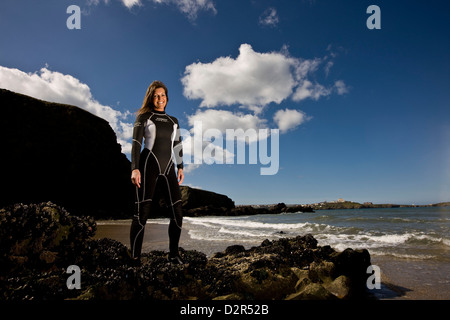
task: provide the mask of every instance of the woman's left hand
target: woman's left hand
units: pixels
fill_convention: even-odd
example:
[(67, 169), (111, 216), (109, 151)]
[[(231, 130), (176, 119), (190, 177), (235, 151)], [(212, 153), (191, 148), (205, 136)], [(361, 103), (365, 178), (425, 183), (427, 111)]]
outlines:
[(178, 169), (177, 176), (179, 185), (182, 184), (183, 180), (184, 180), (184, 176), (183, 169)]

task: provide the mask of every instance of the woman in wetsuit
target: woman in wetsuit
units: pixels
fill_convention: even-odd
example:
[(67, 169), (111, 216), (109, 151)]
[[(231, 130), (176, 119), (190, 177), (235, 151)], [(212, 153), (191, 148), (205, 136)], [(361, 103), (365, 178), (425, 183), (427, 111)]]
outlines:
[[(132, 221), (130, 233), (131, 254), (133, 258), (140, 258), (146, 221), (154, 208), (152, 204), (156, 190), (160, 191), (170, 211), (169, 236), (169, 261), (178, 264), (182, 263), (178, 250), (178, 246), (181, 233), (182, 221), (181, 195), (179, 185), (184, 180), (182, 154), (182, 145), (177, 118), (168, 115), (165, 111), (168, 100), (168, 91), (165, 85), (159, 81), (154, 81), (147, 90), (142, 106), (138, 112), (133, 131), (133, 138), (131, 155), (132, 171), (131, 181), (136, 187), (135, 213)], [(177, 168), (177, 174), (175, 174), (175, 164)], [(144, 146), (141, 145), (144, 138)]]

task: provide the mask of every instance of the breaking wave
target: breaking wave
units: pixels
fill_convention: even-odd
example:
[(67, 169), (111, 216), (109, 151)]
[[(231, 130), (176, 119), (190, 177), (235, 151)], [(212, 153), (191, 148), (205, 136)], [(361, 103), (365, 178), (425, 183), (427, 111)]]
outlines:
[(185, 220), (189, 235), (192, 239), (202, 241), (219, 241), (231, 244), (242, 243), (252, 245), (258, 245), (265, 239), (274, 240), (286, 237), (293, 237), (310, 233), (317, 239), (320, 245), (329, 245), (337, 250), (365, 248), (375, 255), (391, 255), (401, 258), (429, 259), (433, 257), (444, 255), (446, 259), (450, 259), (450, 239), (448, 235), (448, 218), (440, 216), (434, 219), (429, 215), (423, 215), (415, 216), (409, 212), (407, 216), (397, 215), (393, 216), (391, 211), (373, 209), (369, 212), (359, 213), (354, 209), (350, 214), (341, 210), (335, 210), (326, 214), (302, 213), (279, 215), (262, 215), (235, 217), (186, 217)]

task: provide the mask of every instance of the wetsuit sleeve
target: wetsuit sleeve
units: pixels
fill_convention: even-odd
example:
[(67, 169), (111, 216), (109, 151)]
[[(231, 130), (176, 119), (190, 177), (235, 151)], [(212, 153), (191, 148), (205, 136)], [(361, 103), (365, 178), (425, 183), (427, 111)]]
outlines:
[(183, 157), (182, 140), (178, 121), (175, 117), (174, 119), (177, 126), (177, 130), (174, 142), (174, 146), (173, 151), (175, 155), (176, 164), (178, 169), (183, 169), (184, 166), (183, 161)]
[(142, 142), (144, 134), (145, 125), (144, 120), (142, 115), (138, 115), (135, 122), (133, 130), (133, 138), (132, 142), (131, 159), (131, 170), (138, 169), (139, 169), (139, 165), (140, 155), (142, 147)]

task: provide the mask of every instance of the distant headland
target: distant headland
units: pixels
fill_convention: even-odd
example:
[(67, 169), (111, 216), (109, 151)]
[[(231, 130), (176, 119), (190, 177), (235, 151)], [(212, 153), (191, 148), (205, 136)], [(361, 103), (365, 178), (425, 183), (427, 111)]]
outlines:
[[(344, 209), (353, 209), (376, 208), (391, 208), (414, 207), (441, 207), (450, 206), (450, 202), (443, 202), (431, 204), (422, 205), (410, 204), (393, 204), (389, 203), (381, 204), (375, 204), (371, 202), (366, 202), (362, 203), (350, 201), (342, 199), (339, 199), (335, 201), (325, 201), (317, 203), (300, 205), (301, 207), (310, 208), (314, 210), (321, 210)], [(296, 206), (300, 206), (298, 205), (287, 205), (287, 207)]]

